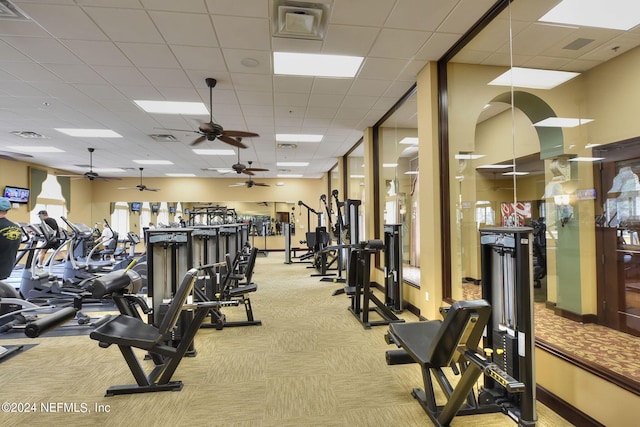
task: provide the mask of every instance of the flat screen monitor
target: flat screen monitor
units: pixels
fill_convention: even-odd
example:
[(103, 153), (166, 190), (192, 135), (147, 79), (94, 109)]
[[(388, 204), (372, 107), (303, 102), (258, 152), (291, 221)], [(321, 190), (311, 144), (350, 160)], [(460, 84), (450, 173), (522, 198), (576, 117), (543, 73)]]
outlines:
[(139, 212), (141, 209), (141, 202), (132, 202), (131, 205), (131, 211), (134, 212)]
[(158, 213), (159, 211), (159, 205), (152, 205), (151, 207), (151, 211), (154, 213)]
[(185, 209), (184, 210), (185, 215), (189, 215), (190, 213), (190, 209), (187, 208)]
[(26, 188), (17, 187), (11, 186), (5, 186), (3, 197), (8, 198), (10, 202), (17, 203), (22, 203), (26, 204), (29, 200), (30, 190)]
[(169, 213), (174, 214), (176, 213), (176, 208), (174, 207), (169, 207)]

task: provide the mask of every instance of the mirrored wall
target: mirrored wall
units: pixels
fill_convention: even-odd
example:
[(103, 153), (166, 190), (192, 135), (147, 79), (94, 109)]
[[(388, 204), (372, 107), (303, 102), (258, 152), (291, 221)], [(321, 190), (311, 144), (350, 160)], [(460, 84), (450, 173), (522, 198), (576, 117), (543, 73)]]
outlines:
[(414, 89), (385, 121), (373, 131), (377, 133), (379, 151), (377, 168), (379, 172), (380, 203), (379, 210), (381, 217), (379, 235), (383, 237), (383, 229), (385, 224), (401, 224), (403, 275), (403, 280), (418, 287), (420, 283), (419, 195), (418, 180), (419, 167), (418, 162), (418, 144), (417, 95)]
[[(524, 0), (513, 2), (446, 64), (448, 144), (448, 196), (445, 200), (449, 210), (450, 278), (445, 294), (455, 300), (478, 297), (480, 275), (479, 230), (483, 228), (524, 225), (533, 228), (533, 267), (535, 300), (544, 312), (582, 323), (595, 323), (634, 335), (640, 335), (640, 291), (636, 290), (635, 258), (640, 254), (634, 223), (640, 222), (635, 195), (640, 188), (638, 173), (640, 122), (633, 117), (638, 108), (640, 48), (606, 50), (587, 45), (573, 49), (545, 44), (545, 34), (563, 32), (567, 46), (574, 39), (611, 40), (614, 34), (635, 39), (628, 45), (635, 46), (640, 38), (637, 33), (593, 28), (552, 26), (531, 20), (532, 13), (540, 18), (555, 4)], [(539, 73), (531, 81), (521, 80), (520, 69), (574, 72), (563, 80), (543, 86), (543, 76)], [(630, 193), (625, 192), (623, 182), (629, 182)]]

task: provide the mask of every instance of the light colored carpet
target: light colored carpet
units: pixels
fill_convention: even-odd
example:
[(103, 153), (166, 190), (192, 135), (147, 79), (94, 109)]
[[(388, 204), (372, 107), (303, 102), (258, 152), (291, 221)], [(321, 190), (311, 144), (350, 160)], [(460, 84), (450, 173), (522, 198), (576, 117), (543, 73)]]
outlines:
[[(184, 359), (173, 378), (184, 382), (183, 391), (104, 397), (105, 390), (111, 385), (130, 384), (134, 381), (117, 347), (103, 349), (87, 336), (11, 340), (11, 344), (38, 342), (38, 346), (0, 365), (0, 402), (34, 403), (36, 412), (0, 414), (2, 426), (82, 426), (95, 425), (118, 426), (274, 426), (418, 426), (431, 425), (429, 418), (410, 394), (412, 388), (422, 386), (419, 368), (412, 365), (386, 366), (385, 351), (393, 348), (384, 342), (385, 325), (366, 330), (348, 310), (349, 301), (346, 295), (332, 296), (332, 291), (342, 285), (318, 280), (304, 264), (285, 265), (283, 253), (272, 253), (257, 259), (254, 277), (259, 289), (251, 298), (255, 316), (263, 322), (262, 326), (235, 327), (222, 330), (201, 329), (195, 339), (196, 357)], [(452, 426), (515, 426), (514, 422), (502, 413), (454, 418)], [(569, 424), (542, 405), (538, 405), (539, 426), (565, 426)], [(40, 405), (49, 403), (75, 404), (81, 412), (86, 405), (87, 413), (68, 412), (43, 413)], [(225, 308), (229, 320), (244, 320), (245, 316), (243, 307)], [(410, 321), (418, 320), (404, 312), (403, 317)]]

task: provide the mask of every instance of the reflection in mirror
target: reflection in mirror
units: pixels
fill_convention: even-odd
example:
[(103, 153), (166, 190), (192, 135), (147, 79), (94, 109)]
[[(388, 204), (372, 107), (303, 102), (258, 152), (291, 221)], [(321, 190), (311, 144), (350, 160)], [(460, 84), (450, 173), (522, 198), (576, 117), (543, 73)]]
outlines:
[[(631, 118), (638, 105), (624, 94), (638, 85), (637, 61), (640, 55), (637, 41), (626, 46), (624, 53), (614, 50), (605, 55), (595, 55), (599, 46), (607, 45), (613, 37), (626, 37), (625, 31), (595, 30), (583, 27), (551, 27), (537, 21), (557, 2), (537, 2), (525, 0), (509, 3), (511, 11), (505, 9), (447, 64), (448, 159), (449, 212), (450, 280), (448, 292), (454, 300), (476, 298), (479, 292), (480, 267), (479, 228), (523, 224), (533, 227), (532, 261), (535, 305), (536, 337), (539, 343), (570, 357), (590, 357), (580, 346), (581, 339), (566, 340), (561, 337), (570, 330), (578, 333), (582, 324), (591, 323), (602, 337), (616, 330), (640, 336), (640, 323), (635, 315), (627, 315), (627, 279), (618, 272), (618, 265), (626, 265), (632, 273), (633, 258), (619, 239), (635, 243), (634, 229), (622, 229), (614, 221), (605, 226), (618, 209), (625, 212), (631, 204), (608, 195), (615, 177), (626, 165), (621, 161), (639, 158), (631, 155), (612, 161), (607, 158), (620, 152), (620, 147), (604, 148), (626, 140), (633, 146), (639, 146), (640, 122)], [(511, 66), (576, 72), (573, 78), (557, 85), (543, 88), (520, 83), (495, 84), (495, 79), (504, 74), (515, 78)], [(599, 357), (588, 361), (610, 370), (621, 374), (638, 390), (640, 379)], [(582, 38), (595, 41), (575, 51), (565, 45)], [(622, 335), (618, 337), (623, 347), (634, 337)], [(618, 308), (609, 311), (613, 302)]]
[(284, 241), (282, 237), (283, 223), (296, 223), (296, 203), (292, 202), (257, 201), (253, 202), (224, 201), (215, 202), (145, 202), (139, 203), (140, 208), (131, 208), (137, 203), (118, 202), (114, 203), (110, 222), (112, 226), (120, 235), (124, 236), (130, 231), (134, 231), (139, 234), (143, 234), (145, 229), (150, 228), (180, 227), (183, 220), (185, 226), (220, 225), (234, 223), (245, 223), (250, 224), (249, 236), (254, 238), (261, 237), (258, 241), (251, 242), (264, 250), (280, 250), (284, 248)]
[(378, 170), (381, 170), (379, 187), (381, 190), (379, 210), (382, 214), (380, 235), (383, 236), (383, 228), (385, 224), (402, 224), (402, 246), (403, 280), (419, 287), (420, 281), (419, 199), (418, 178), (419, 167), (418, 162), (417, 101), (417, 94), (413, 93), (378, 129), (379, 147), (380, 152)]
[(363, 213), (366, 212), (368, 202), (365, 196), (364, 177), (365, 179), (364, 168), (364, 147), (361, 141), (347, 156), (347, 164), (348, 182), (347, 187), (348, 193), (347, 197), (340, 195), (339, 197), (342, 202), (348, 199), (361, 201), (358, 211), (359, 236), (359, 240), (366, 240), (370, 237), (366, 237), (366, 221), (371, 220)]

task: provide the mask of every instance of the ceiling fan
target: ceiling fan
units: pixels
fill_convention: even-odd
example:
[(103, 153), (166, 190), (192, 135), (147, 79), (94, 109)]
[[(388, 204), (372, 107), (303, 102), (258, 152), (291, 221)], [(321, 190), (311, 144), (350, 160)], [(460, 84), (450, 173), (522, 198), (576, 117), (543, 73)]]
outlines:
[(256, 182), (251, 179), (247, 180), (247, 181), (230, 185), (228, 186), (231, 187), (235, 187), (246, 186), (247, 188), (251, 188), (255, 186), (267, 187), (271, 186), (268, 184)]
[(238, 174), (243, 173), (249, 175), (254, 175), (254, 172), (265, 172), (269, 169), (257, 168), (252, 168), (252, 161), (248, 161), (248, 167), (240, 162), (240, 152), (238, 148), (238, 162), (232, 165), (232, 169)]
[(159, 189), (153, 188), (148, 187), (142, 183), (142, 179), (143, 169), (145, 168), (139, 168), (140, 172), (140, 184), (139, 184), (134, 187), (121, 187), (117, 189), (122, 190), (127, 190), (136, 189), (140, 191), (151, 191), (155, 192), (159, 191)]
[(212, 89), (216, 86), (217, 80), (214, 78), (206, 78), (205, 80), (210, 92), (210, 121), (207, 123), (200, 123), (198, 131), (175, 129), (169, 129), (167, 130), (193, 132), (201, 135), (190, 144), (192, 145), (197, 145), (206, 140), (211, 141), (218, 139), (228, 144), (241, 148), (246, 148), (248, 147), (241, 142), (241, 137), (258, 137), (259, 135), (253, 132), (232, 130), (224, 130), (221, 125), (213, 122), (213, 117), (212, 113), (213, 109), (212, 104)]
[(92, 159), (95, 148), (87, 148), (90, 154), (90, 158), (89, 171), (84, 173), (83, 175), (57, 175), (59, 176), (80, 177), (84, 177), (91, 181), (95, 180), (106, 181), (117, 180), (121, 180), (121, 178), (109, 177), (103, 177), (97, 174), (99, 173), (93, 171), (93, 163)]

